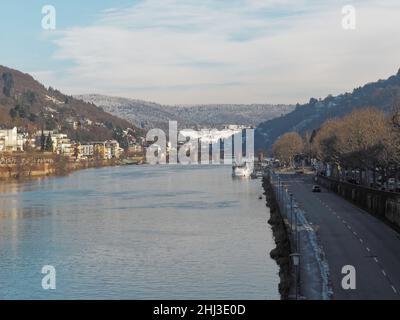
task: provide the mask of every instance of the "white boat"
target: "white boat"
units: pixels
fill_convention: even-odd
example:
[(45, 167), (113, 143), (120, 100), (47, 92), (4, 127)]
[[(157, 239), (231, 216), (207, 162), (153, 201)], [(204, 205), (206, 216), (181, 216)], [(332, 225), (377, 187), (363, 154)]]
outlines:
[(253, 172), (253, 165), (251, 162), (247, 162), (247, 161), (242, 164), (234, 164), (232, 168), (232, 176), (235, 177), (250, 177)]

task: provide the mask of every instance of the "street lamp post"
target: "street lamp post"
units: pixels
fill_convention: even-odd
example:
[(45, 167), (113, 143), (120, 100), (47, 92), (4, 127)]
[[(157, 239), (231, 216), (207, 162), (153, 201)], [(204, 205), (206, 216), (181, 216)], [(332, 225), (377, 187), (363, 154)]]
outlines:
[(298, 234), (299, 236), (298, 229), (298, 217), (297, 210), (295, 210), (295, 231), (296, 247), (296, 251), (299, 252), (299, 238)]
[[(300, 232), (301, 228), (299, 231), (299, 228), (296, 223), (296, 227), (297, 241), (297, 252), (301, 253), (301, 248), (300, 243), (301, 245), (300, 241), (301, 242)], [(297, 210), (296, 213), (296, 221), (298, 221), (297, 214)]]
[(284, 206), (283, 211), (285, 212), (283, 212), (285, 216), (287, 216), (287, 212), (286, 203), (287, 199), (286, 201), (286, 187), (283, 187), (283, 204)]
[(293, 233), (293, 195), (291, 192), (290, 197), (290, 213), (291, 211), (290, 218), (290, 231), (292, 235)]
[(278, 178), (278, 193), (277, 191), (278, 197), (278, 203), (280, 203), (280, 185), (281, 183), (279, 175)]
[[(290, 205), (290, 201), (289, 190), (287, 186), (285, 190), (286, 196), (287, 205)], [(288, 220), (289, 218), (289, 210), (287, 206), (286, 208), (286, 216)]]
[(297, 301), (299, 297), (299, 293), (300, 275), (300, 267), (299, 269), (300, 261), (300, 256), (302, 256), (298, 253), (294, 253), (289, 256), (292, 258), (293, 265), (295, 266), (295, 293), (296, 299)]

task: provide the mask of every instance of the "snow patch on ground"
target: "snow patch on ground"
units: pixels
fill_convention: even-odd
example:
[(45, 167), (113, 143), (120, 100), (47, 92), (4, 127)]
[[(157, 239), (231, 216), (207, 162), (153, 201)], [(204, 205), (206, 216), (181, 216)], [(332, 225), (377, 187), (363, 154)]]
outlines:
[[(322, 247), (319, 243), (318, 238), (316, 232), (306, 219), (304, 211), (298, 208), (295, 208), (300, 224), (304, 227), (300, 231), (300, 235), (305, 241), (300, 240), (300, 243), (303, 244), (303, 249), (302, 251), (303, 255), (312, 255), (316, 262), (319, 270), (319, 274), (321, 282), (322, 287), (321, 294), (323, 300), (329, 300), (332, 298), (333, 292), (332, 288), (330, 284), (330, 275), (329, 266), (325, 257), (324, 251)], [(307, 270), (311, 272), (313, 270)]]

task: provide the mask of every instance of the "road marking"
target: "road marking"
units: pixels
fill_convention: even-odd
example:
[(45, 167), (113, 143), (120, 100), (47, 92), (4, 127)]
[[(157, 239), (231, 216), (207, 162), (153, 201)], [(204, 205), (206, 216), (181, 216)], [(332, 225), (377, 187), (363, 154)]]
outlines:
[[(318, 197), (316, 197), (320, 203), (324, 206), (333, 214), (339, 219), (343, 222), (343, 223), (356, 237), (356, 239), (359, 239), (360, 243), (364, 244), (364, 241), (361, 237), (358, 236), (357, 232), (353, 231), (352, 227), (343, 219), (342, 219), (340, 215), (331, 208), (323, 201)], [(397, 295), (399, 294), (396, 288), (393, 284), (380, 263), (377, 257), (372, 254), (373, 255), (369, 255), (369, 257), (372, 257), (377, 264), (381, 267), (381, 271), (384, 276), (388, 281), (388, 283), (391, 287), (394, 293)], [(370, 248), (366, 246), (362, 246), (369, 252), (371, 252)], [(363, 214), (367, 213), (359, 209), (355, 208), (356, 209)], [(366, 245), (368, 243), (366, 242), (365, 242)], [(297, 181), (294, 182), (298, 183)]]

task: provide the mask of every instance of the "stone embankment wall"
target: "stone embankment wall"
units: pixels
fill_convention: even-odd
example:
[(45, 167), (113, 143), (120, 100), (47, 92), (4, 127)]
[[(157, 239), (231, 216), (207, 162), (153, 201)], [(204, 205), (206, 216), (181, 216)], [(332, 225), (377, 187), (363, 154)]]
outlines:
[(84, 169), (118, 165), (122, 163), (118, 160), (114, 159), (110, 160), (98, 160), (76, 161), (57, 155), (50, 153), (0, 153), (0, 179), (5, 180), (21, 179), (55, 175), (65, 175), (73, 171)]
[(282, 300), (286, 300), (289, 299), (290, 292), (293, 291), (293, 287), (294, 283), (293, 279), (292, 266), (290, 256), (291, 250), (288, 232), (279, 208), (275, 195), (275, 193), (268, 176), (264, 176), (263, 181), (263, 186), (268, 206), (270, 210), (270, 218), (268, 222), (271, 225), (276, 245), (276, 248), (271, 251), (270, 256), (276, 261), (279, 266), (280, 270), (279, 274), (280, 280), (279, 290)]

